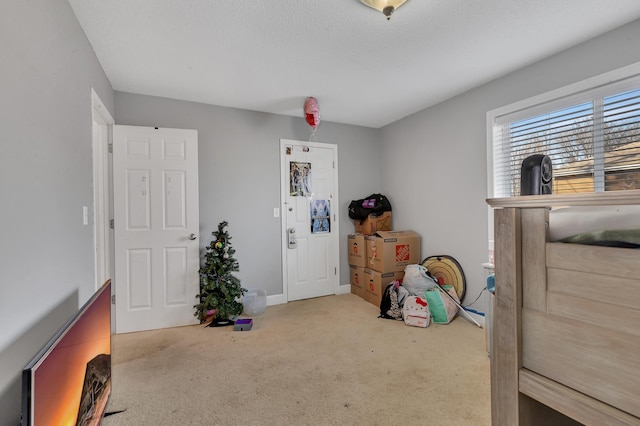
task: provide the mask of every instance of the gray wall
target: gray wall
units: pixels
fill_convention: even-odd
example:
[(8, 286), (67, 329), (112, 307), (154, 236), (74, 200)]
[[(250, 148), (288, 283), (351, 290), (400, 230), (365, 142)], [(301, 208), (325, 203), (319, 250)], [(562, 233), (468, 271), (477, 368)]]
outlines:
[[(197, 129), (199, 145), (200, 239), (201, 251), (208, 245), (219, 222), (225, 220), (229, 222), (228, 228), (240, 267), (239, 277), (244, 288), (264, 288), (268, 295), (283, 294), (280, 218), (273, 218), (273, 208), (280, 207), (280, 138), (309, 141), (310, 129), (303, 117), (290, 117), (126, 93), (115, 92), (116, 123), (122, 125), (152, 126)], [(348, 284), (349, 278), (346, 249), (346, 235), (354, 231), (354, 226), (347, 214), (348, 203), (355, 198), (361, 198), (379, 190), (381, 183), (381, 162), (378, 130), (321, 121), (314, 138), (319, 142), (330, 143), (338, 145), (340, 234), (341, 284)]]
[(412, 228), (423, 236), (422, 248), (424, 255), (450, 254), (459, 261), (466, 275), (468, 295), (464, 303), (470, 303), (486, 285), (485, 272), (480, 264), (487, 262), (488, 238), (488, 210), (485, 200), (487, 194), (486, 115), (487, 111), (558, 88), (640, 61), (640, 24), (639, 20), (463, 94), (389, 125), (381, 129), (383, 169), (382, 191), (390, 195), (394, 208), (394, 225), (398, 228)]
[[(228, 219), (241, 269), (243, 285), (261, 287), (276, 295), (282, 288), (279, 220), (272, 218), (272, 209), (279, 204), (279, 171), (278, 146), (280, 138), (308, 140), (309, 129), (302, 118), (292, 118), (121, 93), (114, 94), (66, 0), (3, 0), (0, 4), (0, 162), (1, 225), (0, 258), (0, 425), (16, 425), (19, 417), (19, 371), (73, 311), (87, 300), (94, 290), (92, 227), (82, 225), (82, 206), (88, 206), (92, 215), (90, 89), (92, 85), (119, 124), (191, 128), (199, 130), (200, 154), (201, 231), (203, 247), (218, 221)], [(321, 122), (316, 140), (338, 144), (340, 188), (341, 239), (354, 228), (345, 211), (349, 201), (378, 191), (389, 195), (394, 207), (395, 229), (414, 229), (423, 235), (423, 255), (449, 253), (460, 260), (468, 278), (469, 293), (475, 295), (485, 284), (480, 264), (486, 260), (487, 242), (485, 115), (488, 110), (596, 75), (640, 60), (640, 20), (379, 130)], [(341, 283), (348, 283), (346, 253), (341, 243)], [(258, 207), (258, 214), (250, 213), (249, 205)]]
[(21, 369), (72, 313), (95, 292), (92, 226), (82, 224), (82, 206), (87, 206), (92, 217), (91, 86), (95, 89), (109, 110), (113, 113), (113, 91), (67, 0), (3, 0), (0, 5), (0, 194), (2, 198), (0, 210), (0, 369), (0, 424), (18, 424), (20, 409), (18, 402), (20, 389), (19, 376)]

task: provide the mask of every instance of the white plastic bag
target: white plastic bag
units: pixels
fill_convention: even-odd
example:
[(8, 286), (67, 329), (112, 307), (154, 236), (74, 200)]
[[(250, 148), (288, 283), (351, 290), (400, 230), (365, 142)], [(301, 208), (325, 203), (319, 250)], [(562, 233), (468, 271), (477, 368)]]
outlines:
[(404, 276), (402, 285), (408, 290), (411, 295), (416, 295), (424, 298), (426, 291), (436, 285), (432, 278), (430, 278), (425, 267), (418, 264), (408, 264), (404, 270)]

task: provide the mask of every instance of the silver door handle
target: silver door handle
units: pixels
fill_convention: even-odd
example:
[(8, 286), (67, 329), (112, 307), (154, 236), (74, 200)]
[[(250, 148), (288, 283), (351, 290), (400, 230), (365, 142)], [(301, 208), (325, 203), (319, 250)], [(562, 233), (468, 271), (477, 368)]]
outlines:
[(193, 240), (192, 241), (197, 239), (197, 236), (196, 235), (192, 233), (191, 235), (190, 233), (189, 240)]
[(286, 231), (288, 231), (288, 237), (287, 242), (289, 250), (290, 249), (295, 249), (296, 247), (296, 243), (295, 228), (290, 228)]

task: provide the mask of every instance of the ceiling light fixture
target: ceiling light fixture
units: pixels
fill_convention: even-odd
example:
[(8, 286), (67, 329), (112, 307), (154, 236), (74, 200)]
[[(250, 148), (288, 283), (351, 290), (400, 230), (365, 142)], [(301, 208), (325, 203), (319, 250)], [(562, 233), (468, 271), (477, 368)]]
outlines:
[(408, 0), (359, 0), (364, 4), (381, 12), (387, 17), (387, 20), (389, 20), (393, 12)]

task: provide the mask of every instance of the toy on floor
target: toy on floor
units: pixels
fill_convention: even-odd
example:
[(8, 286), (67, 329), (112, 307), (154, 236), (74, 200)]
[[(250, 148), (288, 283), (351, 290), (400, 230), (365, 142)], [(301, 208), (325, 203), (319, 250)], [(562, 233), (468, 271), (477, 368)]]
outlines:
[(252, 318), (243, 318), (236, 320), (234, 324), (234, 331), (247, 331), (251, 330), (253, 322)]

